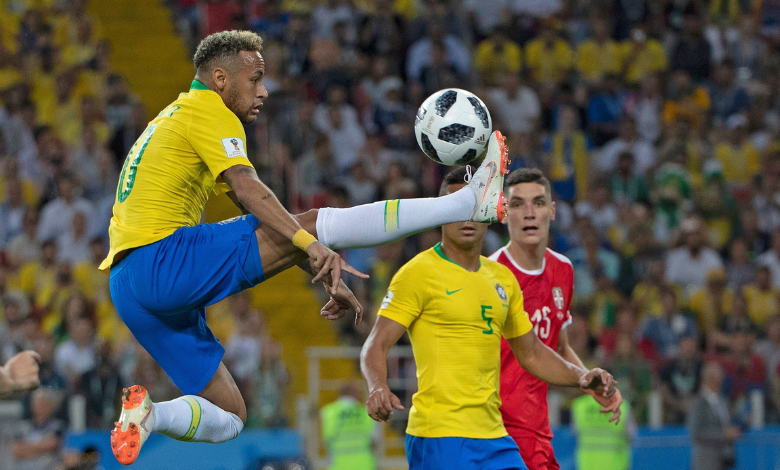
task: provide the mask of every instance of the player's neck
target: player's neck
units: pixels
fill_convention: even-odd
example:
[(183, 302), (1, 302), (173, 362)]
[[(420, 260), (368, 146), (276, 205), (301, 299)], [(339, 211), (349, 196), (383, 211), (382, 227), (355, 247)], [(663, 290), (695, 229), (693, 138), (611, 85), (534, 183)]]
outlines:
[(463, 249), (454, 245), (454, 244), (443, 239), (440, 245), (441, 251), (448, 260), (457, 264), (470, 272), (476, 272), (480, 267), (481, 243), (469, 249)]
[(544, 240), (537, 244), (521, 244), (513, 241), (509, 244), (508, 249), (510, 254), (516, 263), (523, 269), (529, 271), (535, 271), (543, 268), (545, 255), (547, 246), (547, 240)]

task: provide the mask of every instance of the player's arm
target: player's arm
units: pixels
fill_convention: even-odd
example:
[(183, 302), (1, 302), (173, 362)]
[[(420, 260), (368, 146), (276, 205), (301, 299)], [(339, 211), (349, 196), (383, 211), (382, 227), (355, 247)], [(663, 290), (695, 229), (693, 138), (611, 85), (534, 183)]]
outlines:
[(39, 376), (39, 363), (41, 359), (37, 352), (31, 351), (23, 351), (9, 359), (5, 365), (0, 368), (0, 397), (9, 394), (20, 391), (26, 391), (35, 389), (40, 385)]
[(326, 247), (305, 231), (298, 222), (282, 205), (270, 189), (261, 181), (252, 167), (238, 164), (230, 167), (221, 173), (222, 178), (232, 189), (239, 207), (258, 218), (258, 220), (291, 241), (309, 255), (316, 275), (314, 281), (320, 280), (331, 274), (331, 288), (337, 291), (342, 269), (355, 275), (365, 278), (369, 277), (359, 272), (344, 262), (338, 254)]
[[(615, 390), (615, 394), (608, 398), (601, 395), (593, 390), (583, 389), (583, 392), (591, 395), (597, 402), (603, 406), (600, 411), (603, 413), (613, 413), (609, 421), (619, 425), (621, 414), (620, 405), (622, 402), (622, 395), (618, 389)], [(557, 353), (565, 360), (583, 369), (587, 368), (570, 345), (568, 335), (568, 329), (564, 328), (560, 331), (557, 349)]]
[(360, 357), (361, 371), (368, 385), (369, 395), (367, 406), (369, 416), (376, 421), (387, 421), (392, 417), (394, 409), (402, 410), (403, 408), (398, 397), (391, 393), (387, 384), (387, 357), (390, 350), (406, 331), (406, 327), (402, 324), (380, 315), (362, 349)]
[(228, 191), (226, 194), (231, 200), (238, 208), (241, 212), (244, 215), (250, 214), (249, 213), (246, 209), (241, 203), (238, 199), (234, 191)]
[(587, 368), (573, 349), (570, 344), (568, 336), (567, 329), (563, 328), (560, 332), (557, 348), (557, 351), (560, 356), (567, 361), (583, 369)]
[(611, 397), (615, 391), (615, 382), (613, 377), (603, 369), (596, 368), (589, 371), (565, 360), (559, 355), (540, 341), (535, 332), (531, 330), (520, 336), (507, 340), (515, 356), (522, 368), (541, 380), (554, 385), (592, 389), (606, 397)]

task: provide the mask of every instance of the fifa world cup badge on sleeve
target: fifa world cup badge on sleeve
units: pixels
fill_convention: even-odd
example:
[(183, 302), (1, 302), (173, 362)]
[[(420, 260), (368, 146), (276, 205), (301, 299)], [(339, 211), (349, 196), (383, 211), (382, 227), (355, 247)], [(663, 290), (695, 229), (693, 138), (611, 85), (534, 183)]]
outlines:
[(247, 156), (244, 148), (244, 144), (243, 140), (237, 137), (231, 137), (220, 140), (221, 141), (226, 152), (228, 158), (239, 157), (239, 156), (243, 157)]
[(386, 309), (389, 305), (394, 297), (394, 293), (392, 291), (388, 290), (388, 291), (385, 297), (384, 297), (380, 306), (380, 309)]

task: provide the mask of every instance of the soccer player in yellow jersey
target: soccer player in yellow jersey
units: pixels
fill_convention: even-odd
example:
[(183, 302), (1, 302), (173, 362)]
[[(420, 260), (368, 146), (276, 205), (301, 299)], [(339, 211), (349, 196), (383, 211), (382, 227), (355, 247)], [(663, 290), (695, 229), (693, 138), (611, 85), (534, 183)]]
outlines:
[[(387, 421), (396, 409), (403, 409), (399, 399), (388, 390), (386, 365), (387, 353), (405, 331), (409, 332), (417, 367), (418, 391), (414, 396), (407, 429), (406, 452), (410, 470), (515, 470), (526, 469), (514, 440), (509, 437), (501, 419), (499, 391), (501, 337), (507, 339), (520, 365), (527, 371), (543, 380), (556, 385), (590, 388), (609, 397), (615, 392), (615, 383), (611, 375), (601, 369), (586, 370), (566, 361), (539, 340), (523, 307), (523, 295), (513, 274), (504, 266), (480, 255), (486, 224), (463, 222), (442, 226), (442, 241), (433, 248), (419, 254), (397, 272), (380, 307), (377, 320), (361, 354), (361, 367), (369, 388), (368, 413), (374, 420)], [(441, 193), (452, 192), (462, 187), (464, 170), (458, 168), (445, 177)]]
[[(290, 215), (258, 177), (247, 155), (243, 125), (254, 122), (267, 95), (263, 82), (262, 39), (252, 32), (228, 31), (207, 36), (199, 45), (194, 57), (196, 75), (191, 87), (150, 122), (128, 154), (120, 176), (110, 227), (110, 252), (99, 268), (110, 273), (110, 293), (119, 315), (142, 346), (151, 354), (186, 396), (154, 405), (143, 386), (132, 386), (123, 394), (123, 410), (111, 436), (113, 453), (122, 464), (132, 464), (150, 432), (155, 431), (180, 440), (219, 443), (236, 437), (246, 421), (246, 408), (237, 386), (221, 361), (224, 350), (205, 322), (205, 307), (309, 259), (306, 267), (325, 283), (331, 298), (321, 312), (328, 320), (342, 317), (350, 307), (356, 309), (356, 322), (362, 314), (360, 305), (340, 280), (342, 269), (359, 275), (331, 249), (379, 245), (431, 227), (462, 220), (497, 221), (507, 212), (503, 198), (503, 177), (509, 160), (499, 131), (490, 136), (485, 159), (464, 190), (439, 198), (388, 201), (344, 209), (320, 209), (297, 216)], [(246, 215), (216, 224), (198, 224), (207, 199), (211, 193), (227, 193)]]

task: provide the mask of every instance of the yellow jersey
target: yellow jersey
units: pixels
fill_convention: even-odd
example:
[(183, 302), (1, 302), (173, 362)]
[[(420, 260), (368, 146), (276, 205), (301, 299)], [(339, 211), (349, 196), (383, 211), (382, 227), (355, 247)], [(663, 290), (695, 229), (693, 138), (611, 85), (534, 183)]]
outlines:
[(121, 173), (109, 228), (110, 250), (100, 269), (107, 272), (113, 264), (115, 255), (124, 250), (154, 243), (170, 235), (180, 227), (198, 225), (210, 192), (223, 193), (231, 190), (219, 177), (223, 171), (235, 165), (252, 166), (245, 151), (245, 131), (238, 117), (226, 107), (219, 95), (196, 80), (188, 93), (181, 93), (177, 100), (163, 110), (147, 127), (130, 150)]
[(499, 409), (501, 403), (499, 392), (501, 337), (514, 338), (529, 332), (533, 326), (523, 308), (523, 296), (517, 281), (507, 267), (481, 256), (479, 270), (470, 272), (447, 258), (438, 243), (434, 248), (422, 252), (402, 267), (395, 275), (377, 314), (407, 326), (417, 367), (418, 392), (414, 394), (406, 433), (425, 438), (454, 437), (494, 439), (507, 435)]

